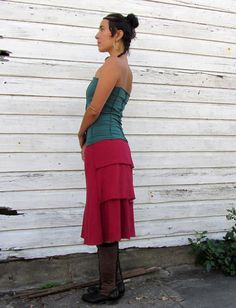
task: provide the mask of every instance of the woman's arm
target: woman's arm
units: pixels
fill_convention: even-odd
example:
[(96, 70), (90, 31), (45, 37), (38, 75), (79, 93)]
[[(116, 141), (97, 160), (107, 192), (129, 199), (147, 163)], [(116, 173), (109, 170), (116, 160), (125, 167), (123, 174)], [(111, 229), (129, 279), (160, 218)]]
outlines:
[(81, 124), (80, 129), (78, 133), (78, 136), (81, 148), (83, 148), (82, 147), (86, 140), (86, 136), (85, 134), (88, 127), (94, 123), (97, 119), (99, 115), (95, 112), (93, 110), (90, 106), (90, 108), (88, 107), (83, 117)]
[(81, 148), (85, 142), (85, 134), (88, 127), (92, 125), (98, 118), (103, 107), (109, 96), (116, 84), (120, 76), (120, 70), (119, 63), (117, 57), (109, 57), (105, 62), (101, 69), (98, 81), (94, 95), (91, 103), (88, 107), (83, 117), (79, 131), (78, 135), (80, 143)]

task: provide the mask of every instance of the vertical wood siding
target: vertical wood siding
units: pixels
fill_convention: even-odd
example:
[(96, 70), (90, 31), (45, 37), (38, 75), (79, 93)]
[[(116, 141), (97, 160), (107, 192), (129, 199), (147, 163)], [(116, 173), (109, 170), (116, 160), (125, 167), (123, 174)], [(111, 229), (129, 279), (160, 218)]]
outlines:
[(129, 60), (134, 74), (133, 92), (124, 113), (123, 126), (131, 147), (135, 165), (134, 180), (136, 194), (135, 213), (137, 237), (129, 241), (121, 241), (121, 247), (148, 247), (182, 245), (188, 244), (188, 237), (194, 237), (195, 231), (208, 230), (210, 237), (220, 238), (231, 225), (225, 218), (226, 209), (236, 205), (236, 1), (230, 0), (149, 1), (145, 0), (112, 1), (108, 4), (105, 0), (94, 1), (62, 0), (20, 0), (16, 1), (0, 1), (0, 106), (0, 207), (17, 211), (18, 215), (0, 215), (0, 259), (24, 257), (31, 258), (89, 251), (95, 251), (95, 247), (84, 246), (80, 237), (81, 223), (85, 200), (85, 186), (84, 167), (77, 138), (77, 134), (85, 107), (85, 89), (105, 56), (97, 51), (94, 37), (101, 19), (107, 13), (117, 11), (125, 14), (133, 12), (140, 18), (140, 26), (137, 30), (137, 37), (132, 46)]

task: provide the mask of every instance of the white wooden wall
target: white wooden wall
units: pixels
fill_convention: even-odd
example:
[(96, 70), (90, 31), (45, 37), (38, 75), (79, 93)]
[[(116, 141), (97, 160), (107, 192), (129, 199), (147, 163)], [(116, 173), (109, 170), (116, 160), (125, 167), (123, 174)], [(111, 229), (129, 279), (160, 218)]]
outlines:
[(0, 50), (10, 50), (10, 57), (0, 57), (0, 207), (10, 207), (23, 215), (12, 216), (0, 215), (0, 259), (18, 257), (32, 258), (88, 251), (95, 251), (95, 247), (84, 246), (80, 237), (82, 215), (85, 201), (85, 186), (84, 167), (77, 138), (77, 133), (85, 106), (85, 89), (105, 56), (97, 51), (94, 37), (101, 19), (110, 12), (135, 13), (140, 19), (140, 26), (137, 30), (137, 39), (132, 45), (130, 61), (135, 81), (131, 98), (125, 112), (123, 126), (131, 147), (135, 165), (134, 178), (136, 195), (135, 210), (137, 237), (129, 241), (122, 241), (121, 247), (148, 247), (181, 245), (188, 244), (188, 237), (194, 237), (195, 231), (208, 230), (210, 237), (220, 238), (231, 224), (225, 219), (226, 209), (236, 205), (236, 0), (190, 0), (186, 1), (170, 0), (155, 1), (139, 0), (88, 1), (72, 0), (19, 0), (15, 1), (0, 1)]

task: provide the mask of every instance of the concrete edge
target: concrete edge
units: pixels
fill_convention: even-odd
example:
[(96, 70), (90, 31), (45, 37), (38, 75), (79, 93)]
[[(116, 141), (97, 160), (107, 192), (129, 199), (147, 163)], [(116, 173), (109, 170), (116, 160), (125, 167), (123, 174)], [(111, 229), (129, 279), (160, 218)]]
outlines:
[[(49, 282), (66, 283), (74, 282), (78, 283), (82, 283), (97, 279), (98, 275), (97, 253), (80, 253), (78, 254), (74, 254), (36, 259), (3, 260), (0, 264), (0, 293), (6, 293), (10, 291), (20, 291), (28, 289), (37, 288)], [(123, 272), (143, 267), (149, 267), (156, 266), (164, 268), (165, 267), (187, 264), (194, 264), (194, 257), (190, 245), (183, 246), (148, 248), (129, 248), (120, 250), (120, 259)]]

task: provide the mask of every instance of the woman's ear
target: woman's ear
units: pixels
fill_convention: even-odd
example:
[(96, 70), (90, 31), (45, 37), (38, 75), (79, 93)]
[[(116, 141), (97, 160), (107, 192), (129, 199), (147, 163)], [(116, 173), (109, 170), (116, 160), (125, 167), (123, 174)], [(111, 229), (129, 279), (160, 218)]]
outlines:
[(121, 39), (123, 39), (121, 38), (125, 35), (124, 34), (123, 30), (117, 30), (116, 35), (116, 39), (117, 41)]

